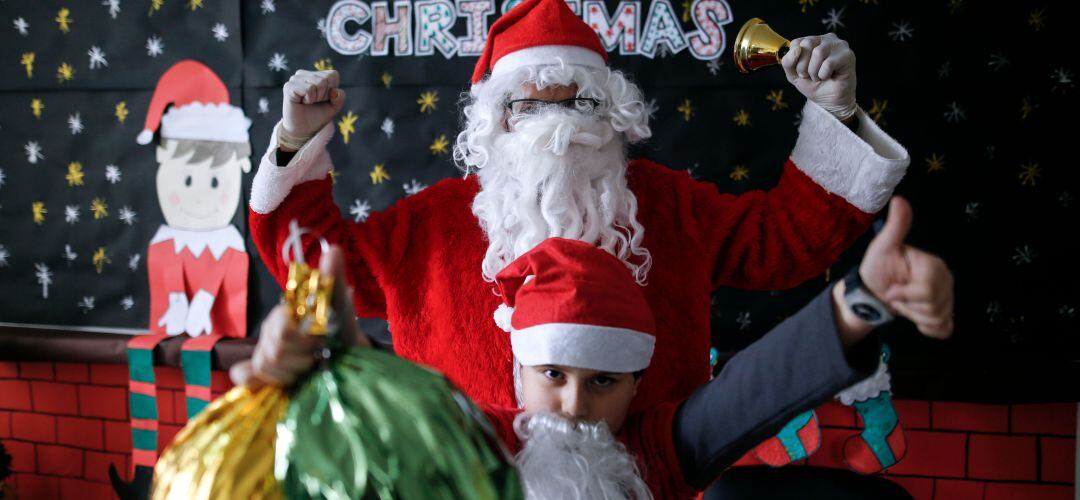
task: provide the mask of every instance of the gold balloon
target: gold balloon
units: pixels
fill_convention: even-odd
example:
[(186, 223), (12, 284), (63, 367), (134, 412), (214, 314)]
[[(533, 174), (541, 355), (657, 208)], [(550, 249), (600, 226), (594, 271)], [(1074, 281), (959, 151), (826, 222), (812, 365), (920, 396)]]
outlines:
[(790, 42), (775, 32), (759, 18), (752, 18), (744, 24), (737, 35), (733, 52), (737, 69), (743, 74), (764, 67), (779, 64), (782, 58), (790, 47)]

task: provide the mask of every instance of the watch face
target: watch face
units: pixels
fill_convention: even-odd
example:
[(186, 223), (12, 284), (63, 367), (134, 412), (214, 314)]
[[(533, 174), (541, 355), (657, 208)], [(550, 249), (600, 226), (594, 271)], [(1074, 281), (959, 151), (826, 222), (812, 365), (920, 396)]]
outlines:
[(868, 322), (874, 322), (880, 320), (882, 317), (881, 312), (875, 307), (869, 304), (863, 303), (855, 303), (851, 305), (852, 311), (861, 319)]

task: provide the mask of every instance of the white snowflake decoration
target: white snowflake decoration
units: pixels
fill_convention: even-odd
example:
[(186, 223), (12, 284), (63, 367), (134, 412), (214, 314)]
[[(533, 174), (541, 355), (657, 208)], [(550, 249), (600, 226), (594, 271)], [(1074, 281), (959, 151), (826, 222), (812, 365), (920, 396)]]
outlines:
[(8, 267), (9, 263), (8, 261), (10, 254), (6, 248), (2, 245), (0, 245), (0, 267)]
[(162, 40), (158, 35), (154, 35), (147, 39), (146, 46), (147, 54), (152, 57), (156, 57), (163, 53), (164, 45)]
[(38, 284), (42, 286), (42, 298), (48, 299), (48, 288), (52, 283), (52, 279), (53, 273), (45, 263), (35, 263), (35, 276), (37, 279)]
[(832, 7), (827, 13), (827, 16), (821, 20), (825, 27), (831, 31), (835, 31), (839, 27), (846, 27), (842, 21), (842, 16), (847, 7), (843, 7), (838, 10)]
[(102, 2), (102, 5), (108, 7), (108, 11), (110, 15), (113, 19), (116, 19), (121, 10), (120, 4), (120, 0), (106, 0)]
[(129, 256), (127, 267), (133, 272), (137, 270), (141, 258), (141, 254), (134, 254)]
[(24, 149), (28, 162), (35, 165), (39, 160), (44, 159), (44, 155), (42, 153), (42, 149), (40, 145), (37, 141), (29, 141), (24, 147)]
[(892, 24), (893, 30), (887, 33), (893, 40), (902, 42), (911, 39), (913, 36), (913, 30), (908, 21), (901, 21)]
[(134, 305), (134, 301), (133, 297), (129, 295), (122, 298), (120, 304), (123, 310), (130, 310)]
[(706, 65), (706, 66), (711, 75), (715, 76), (719, 74), (720, 70), (724, 63), (719, 56), (715, 58), (710, 60)]
[(316, 29), (320, 32), (325, 36), (326, 32), (326, 19), (324, 18), (319, 18), (316, 24)]
[(658, 102), (656, 98), (650, 98), (645, 106), (645, 110), (650, 121), (654, 116), (660, 109)]
[(1032, 249), (1027, 245), (1016, 248), (1012, 259), (1016, 265), (1031, 264), (1035, 255)]
[(421, 184), (414, 178), (408, 183), (403, 185), (403, 189), (405, 190), (407, 196), (415, 195), (427, 187), (427, 185)]
[(986, 310), (987, 320), (992, 323), (996, 321), (999, 317), (1001, 312), (1001, 306), (1000, 302), (995, 300), (988, 303)]
[(288, 62), (284, 54), (280, 53), (274, 53), (270, 59), (268, 63), (268, 67), (271, 71), (275, 71), (279, 72), (288, 71)]
[(736, 321), (740, 326), (740, 330), (745, 330), (750, 327), (751, 321), (750, 312), (746, 311), (748, 312), (743, 312), (738, 314)]
[(970, 220), (974, 220), (978, 219), (979, 215), (980, 203), (978, 202), (969, 202), (965, 207), (965, 213)]
[(395, 129), (395, 122), (390, 118), (388, 117), (384, 119), (381, 125), (380, 130), (384, 132), (389, 140), (394, 133)]
[(260, 7), (263, 15), (274, 12), (276, 11), (276, 7), (274, 1), (275, 0), (262, 0)]
[(1075, 307), (1065, 304), (1067, 305), (1062, 305), (1059, 309), (1059, 314), (1064, 317), (1071, 319), (1076, 317), (1076, 311)]
[(3, 186), (5, 182), (6, 176), (2, 168), (0, 168), (0, 187), (4, 187)]
[(83, 309), (83, 313), (85, 314), (91, 311), (95, 308), (95, 298), (92, 296), (84, 296), (78, 304), (79, 308)]
[(229, 37), (229, 33), (226, 26), (222, 23), (216, 23), (212, 28), (212, 32), (213, 36), (216, 40), (220, 42), (224, 42)]
[(29, 35), (28, 34), (29, 23), (22, 17), (19, 17), (13, 20), (14, 28), (18, 31), (20, 35), (25, 36)]
[[(1058, 203), (1064, 208), (1068, 208), (1072, 205), (1073, 198), (1072, 194), (1068, 191), (1064, 191), (1058, 198)], [(2, 185), (2, 171), (0, 171), (0, 185)]]
[(965, 113), (958, 103), (954, 101), (949, 106), (947, 110), (945, 111), (944, 116), (947, 122), (952, 123), (957, 123), (967, 118)]
[(268, 114), (269, 110), (269, 102), (267, 98), (263, 97), (258, 99), (258, 113), (263, 114)]
[(1054, 82), (1053, 90), (1063, 92), (1073, 88), (1074, 87), (1074, 83), (1071, 71), (1063, 67), (1058, 67), (1052, 72), (1051, 77)]
[(80, 113), (76, 112), (75, 114), (69, 116), (67, 120), (68, 126), (70, 131), (73, 136), (80, 133), (84, 130), (84, 126), (81, 119)]
[(130, 226), (136, 222), (137, 218), (137, 213), (127, 206), (123, 206), (119, 211), (118, 216), (121, 221), (126, 224)]
[(945, 61), (938, 70), (938, 74), (939, 78), (948, 78), (951, 74), (951, 61)]
[(98, 46), (92, 46), (90, 50), (87, 53), (89, 60), (89, 65), (90, 69), (96, 69), (108, 66), (106, 55)]
[(80, 208), (76, 205), (66, 205), (64, 211), (65, 222), (69, 224), (74, 224), (78, 222), (80, 217)]
[(370, 204), (365, 200), (355, 199), (349, 210), (350, 215), (354, 216), (354, 222), (363, 222), (369, 217), (371, 208)]
[(119, 167), (114, 164), (110, 164), (105, 167), (105, 174), (106, 180), (112, 184), (116, 184), (122, 180), (122, 173), (119, 168)]
[(70, 244), (65, 244), (65, 248), (63, 256), (64, 259), (67, 260), (69, 265), (77, 259), (78, 254), (74, 252), (71, 248)]
[(996, 72), (1001, 70), (1008, 66), (1010, 62), (1001, 51), (991, 55), (989, 60), (987, 64), (990, 68)]

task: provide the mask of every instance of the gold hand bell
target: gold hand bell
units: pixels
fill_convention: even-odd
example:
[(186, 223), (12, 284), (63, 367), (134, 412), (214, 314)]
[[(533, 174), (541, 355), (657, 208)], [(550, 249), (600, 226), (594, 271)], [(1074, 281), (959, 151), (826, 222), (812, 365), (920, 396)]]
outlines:
[(741, 73), (748, 73), (763, 67), (779, 64), (781, 60), (790, 48), (790, 42), (775, 32), (763, 21), (759, 18), (752, 18), (745, 23), (739, 31), (734, 44), (734, 57), (737, 68)]

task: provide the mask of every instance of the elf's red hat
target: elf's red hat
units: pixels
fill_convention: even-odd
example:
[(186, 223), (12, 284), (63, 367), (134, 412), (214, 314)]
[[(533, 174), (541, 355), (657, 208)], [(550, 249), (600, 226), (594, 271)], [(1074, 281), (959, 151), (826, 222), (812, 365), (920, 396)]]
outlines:
[(160, 125), (162, 138), (218, 141), (223, 142), (248, 142), (248, 129), (251, 123), (240, 108), (230, 105), (228, 89), (218, 76), (206, 65), (194, 60), (182, 60), (171, 67), (160, 77), (151, 99), (143, 129), (137, 137), (137, 142), (144, 145), (150, 143)]
[(484, 50), (474, 70), (471, 82), (475, 84), (481, 80), (488, 71), (493, 75), (502, 74), (524, 66), (556, 63), (560, 60), (565, 63), (595, 67), (606, 67), (608, 56), (594, 30), (572, 12), (564, 0), (525, 0), (498, 19), (491, 27)]
[(646, 368), (650, 364), (655, 342), (655, 319), (642, 291), (625, 264), (607, 252), (585, 242), (551, 237), (512, 262), (495, 277), (504, 301), (495, 315), (497, 324), (510, 333), (513, 353), (523, 366), (558, 365), (620, 373), (635, 372)]

